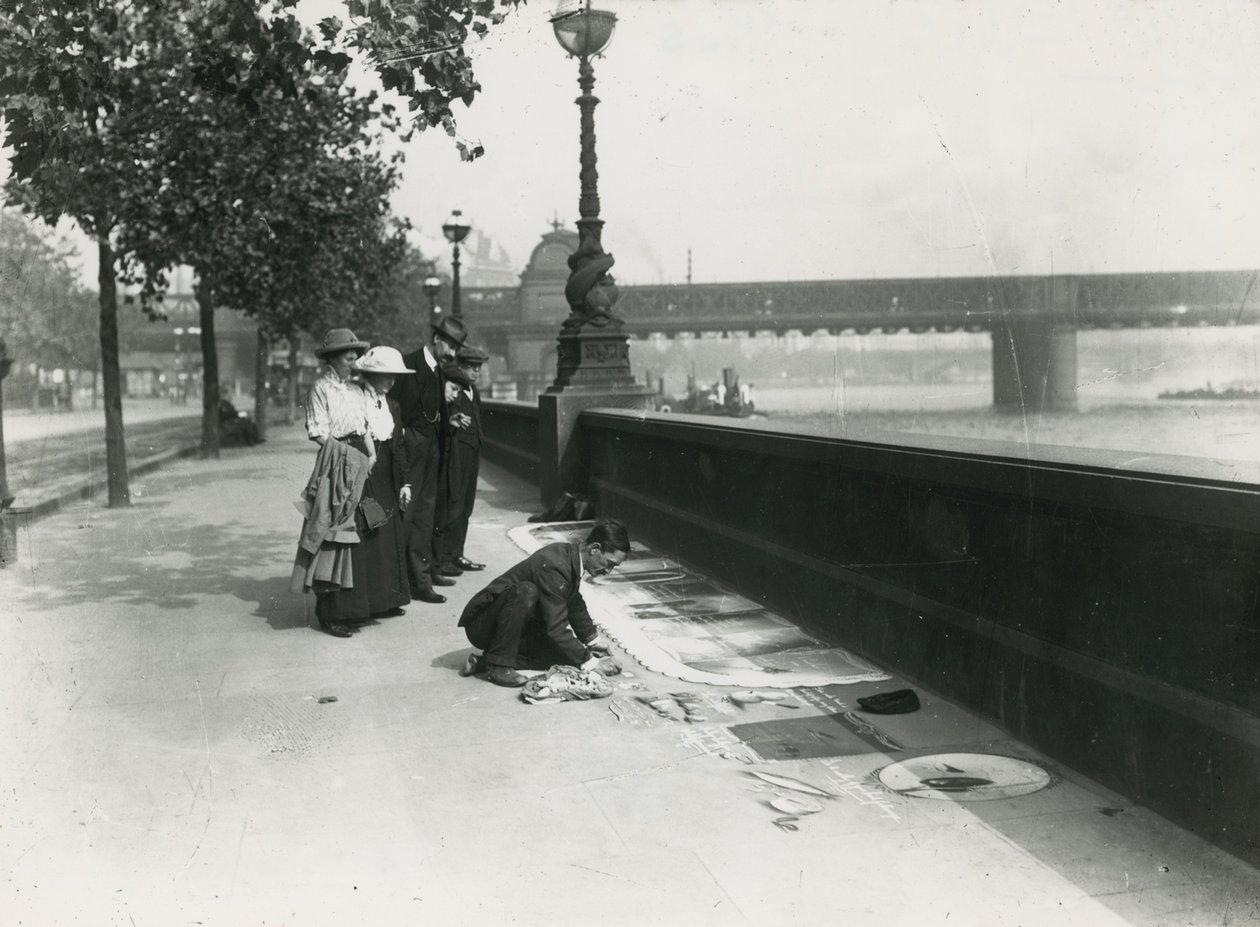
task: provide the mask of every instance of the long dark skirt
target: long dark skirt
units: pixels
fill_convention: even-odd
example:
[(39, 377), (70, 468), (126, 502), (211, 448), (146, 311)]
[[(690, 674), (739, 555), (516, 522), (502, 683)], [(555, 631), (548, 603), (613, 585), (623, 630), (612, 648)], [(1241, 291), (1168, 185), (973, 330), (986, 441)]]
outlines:
[(395, 486), (392, 441), (377, 441), (377, 458), (363, 491), (364, 498), (374, 498), (391, 517), (375, 531), (363, 533), (360, 543), (351, 545), (353, 588), (341, 589), (318, 596), (317, 606), (324, 621), (340, 622), (364, 619), (407, 605), (410, 601), (405, 552), (406, 530), (405, 516), (399, 509), (398, 492), (400, 487)]

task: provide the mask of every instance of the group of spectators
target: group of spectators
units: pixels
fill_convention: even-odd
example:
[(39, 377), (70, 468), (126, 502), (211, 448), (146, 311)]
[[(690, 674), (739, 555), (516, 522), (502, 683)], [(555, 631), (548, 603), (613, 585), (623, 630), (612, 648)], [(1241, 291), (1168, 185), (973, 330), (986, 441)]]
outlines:
[[(465, 556), (464, 545), (476, 491), (481, 441), (481, 402), (476, 383), (488, 355), (466, 344), (467, 330), (457, 318), (443, 317), (433, 326), (430, 343), (405, 356), (392, 346), (369, 346), (348, 329), (331, 329), (315, 352), (326, 366), (307, 396), (306, 430), (320, 449), (298, 506), (304, 518), (290, 589), (315, 595), (318, 626), (333, 637), (346, 638), (375, 618), (397, 615), (412, 601), (439, 604), (447, 600), (434, 587), (452, 585), (456, 576), (485, 569)], [(564, 664), (603, 674), (621, 672), (607, 641), (598, 633), (579, 589), (584, 579), (605, 576), (622, 563), (631, 550), (628, 532), (619, 522), (598, 522), (583, 542), (546, 544), (472, 596), (458, 620), (475, 648), (461, 671), (507, 687), (525, 685), (520, 669)]]
[(481, 438), (479, 376), (488, 354), (466, 344), (467, 332), (460, 320), (446, 316), (433, 325), (430, 343), (407, 355), (388, 345), (369, 346), (348, 329), (331, 329), (314, 352), (326, 365), (306, 397), (307, 436), (320, 447), (299, 506), (304, 518), (291, 584), (293, 591), (315, 593), (318, 626), (328, 634), (344, 639), (375, 618), (398, 613), (413, 600), (437, 604), (446, 600), (434, 587), (452, 585), (456, 576), (485, 568), (465, 557), (464, 544), (475, 497)]

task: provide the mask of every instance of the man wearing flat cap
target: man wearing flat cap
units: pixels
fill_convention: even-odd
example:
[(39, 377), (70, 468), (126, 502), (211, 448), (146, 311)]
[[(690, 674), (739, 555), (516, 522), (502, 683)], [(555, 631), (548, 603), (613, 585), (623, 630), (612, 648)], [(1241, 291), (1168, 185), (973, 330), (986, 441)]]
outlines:
[(440, 472), (440, 439), (447, 418), (441, 363), (455, 360), (456, 353), (466, 340), (467, 332), (461, 320), (444, 316), (432, 326), (430, 343), (404, 357), (405, 365), (416, 372), (398, 379), (389, 396), (399, 405), (408, 454), (409, 468), (408, 481), (413, 488), (408, 514), (407, 560), (413, 598), (432, 603), (444, 603), (445, 597), (434, 590), (434, 585), (453, 585), (453, 580), (438, 574), (434, 548), (435, 524)]
[(446, 379), (447, 423), (438, 506), (437, 547), (439, 570), (443, 576), (457, 576), (466, 571), (481, 571), (486, 565), (467, 559), (464, 549), (468, 526), (475, 499), (482, 439), (480, 394), (476, 385), (488, 355), (478, 348), (465, 345), (458, 350), (454, 365), (442, 365)]

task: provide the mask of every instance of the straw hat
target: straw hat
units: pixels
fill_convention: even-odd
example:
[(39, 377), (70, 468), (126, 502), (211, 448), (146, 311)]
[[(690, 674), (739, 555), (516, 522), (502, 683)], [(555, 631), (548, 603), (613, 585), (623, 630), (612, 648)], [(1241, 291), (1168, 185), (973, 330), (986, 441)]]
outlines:
[(352, 365), (354, 370), (367, 374), (383, 374), (398, 375), (415, 372), (406, 366), (401, 354), (397, 349), (387, 346), (376, 346), (369, 349)]
[(367, 342), (360, 341), (350, 329), (342, 328), (336, 328), (328, 331), (320, 345), (315, 348), (313, 353), (317, 356), (322, 358), (330, 354), (334, 354), (353, 349), (361, 351), (369, 347)]

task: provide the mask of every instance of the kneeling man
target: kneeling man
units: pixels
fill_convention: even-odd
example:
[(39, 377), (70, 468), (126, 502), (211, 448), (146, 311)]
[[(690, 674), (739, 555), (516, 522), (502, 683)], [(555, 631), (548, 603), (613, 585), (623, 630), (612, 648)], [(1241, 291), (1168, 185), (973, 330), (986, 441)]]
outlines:
[(542, 547), (472, 597), (459, 620), (473, 646), (484, 650), (482, 655), (471, 654), (460, 675), (485, 672), (488, 680), (502, 686), (521, 686), (526, 681), (517, 668), (545, 668), (558, 663), (593, 669), (610, 648), (607, 642), (599, 637), (579, 588), (583, 571), (591, 577), (605, 576), (624, 561), (631, 547), (627, 532), (619, 521), (599, 521), (582, 543), (553, 543)]

